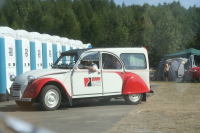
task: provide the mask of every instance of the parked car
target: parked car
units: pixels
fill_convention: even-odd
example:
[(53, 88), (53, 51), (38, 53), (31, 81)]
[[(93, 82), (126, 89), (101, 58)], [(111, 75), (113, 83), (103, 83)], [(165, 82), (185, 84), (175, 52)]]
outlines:
[(186, 82), (184, 81), (188, 82), (192, 82), (196, 81), (200, 82), (200, 67), (194, 67), (192, 68), (191, 68), (187, 71), (184, 73), (183, 80), (181, 81)]
[[(13, 83), (10, 89), (10, 93), (9, 100), (15, 100), (17, 104), (22, 107), (26, 107), (31, 106), (33, 102), (38, 102), (43, 110), (48, 110), (46, 111), (54, 110), (58, 108), (61, 102), (69, 102), (72, 106), (74, 101), (87, 100), (89, 99), (94, 100), (98, 100), (102, 102), (108, 101), (112, 98), (124, 98), (125, 101), (131, 104), (137, 104), (141, 101), (146, 101), (146, 93), (150, 92), (149, 73), (149, 66), (147, 49), (143, 47), (133, 48), (103, 48), (81, 49), (70, 50), (65, 52), (61, 53), (61, 55), (52, 67), (52, 69), (43, 69), (33, 70), (26, 72), (22, 74), (17, 77), (13, 75), (10, 76), (10, 80), (14, 82)], [(87, 66), (86, 62), (89, 60), (96, 64), (98, 68), (95, 72), (91, 72), (87, 69), (79, 66)], [(115, 58), (115, 59), (121, 67), (113, 68), (108, 67), (111, 63), (111, 58)]]

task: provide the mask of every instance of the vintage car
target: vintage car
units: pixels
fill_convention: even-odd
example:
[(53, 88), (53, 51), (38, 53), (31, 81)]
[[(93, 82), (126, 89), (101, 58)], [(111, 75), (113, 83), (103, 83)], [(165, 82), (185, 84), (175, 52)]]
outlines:
[[(41, 69), (33, 70), (26, 72), (22, 74), (17, 77), (13, 75), (10, 76), (10, 80), (13, 82), (10, 88), (10, 93), (9, 100), (15, 100), (17, 104), (22, 107), (27, 107), (31, 105), (35, 102), (39, 103), (42, 109), (48, 111), (57, 109), (62, 102), (69, 102), (72, 107), (74, 101), (89, 100), (98, 100), (104, 102), (111, 100), (111, 98), (124, 98), (125, 101), (131, 104), (137, 104), (141, 101), (146, 101), (146, 93), (150, 92), (148, 55), (146, 47), (129, 47), (127, 48), (103, 48), (81, 49), (70, 50), (65, 52), (61, 53), (61, 55), (52, 67), (52, 69)], [(98, 68), (94, 73), (82, 66), (87, 66), (87, 61), (91, 61), (97, 65)], [(111, 58), (114, 58), (118, 65), (118, 67), (114, 68), (108, 68), (111, 64)]]

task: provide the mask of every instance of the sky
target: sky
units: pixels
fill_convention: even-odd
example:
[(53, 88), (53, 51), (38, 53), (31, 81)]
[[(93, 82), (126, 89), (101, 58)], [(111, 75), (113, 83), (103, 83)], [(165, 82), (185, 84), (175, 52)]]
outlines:
[(174, 1), (180, 1), (181, 5), (185, 7), (187, 9), (190, 7), (194, 7), (192, 6), (196, 5), (196, 7), (200, 7), (200, 0), (114, 0), (117, 5), (122, 5), (123, 1), (124, 2), (126, 6), (133, 5), (131, 4), (138, 5), (143, 5), (145, 3), (149, 3), (147, 4), (157, 6), (159, 3), (162, 4), (166, 2), (167, 3), (172, 3)]

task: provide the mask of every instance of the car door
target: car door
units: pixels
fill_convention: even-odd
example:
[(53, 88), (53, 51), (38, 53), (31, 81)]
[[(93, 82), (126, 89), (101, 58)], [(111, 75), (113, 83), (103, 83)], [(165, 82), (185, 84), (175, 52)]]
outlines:
[[(103, 89), (103, 94), (106, 95), (114, 95), (121, 94), (123, 81), (124, 71), (121, 61), (114, 54), (108, 53), (104, 53), (103, 51), (102, 56), (102, 73)], [(115, 60), (115, 64), (116, 66), (114, 68), (112, 64), (113, 60)]]
[(95, 71), (97, 72), (90, 72), (88, 69), (84, 68), (80, 68), (76, 67), (71, 74), (72, 82), (72, 92), (73, 96), (82, 96), (89, 97), (95, 95), (95, 96), (102, 95), (102, 79), (100, 70), (99, 65), (99, 53), (97, 52), (90, 52), (81, 57), (81, 58), (77, 63), (78, 65), (82, 64), (83, 65), (87, 65), (86, 62), (87, 61), (89, 60), (96, 64), (98, 67), (99, 68)]

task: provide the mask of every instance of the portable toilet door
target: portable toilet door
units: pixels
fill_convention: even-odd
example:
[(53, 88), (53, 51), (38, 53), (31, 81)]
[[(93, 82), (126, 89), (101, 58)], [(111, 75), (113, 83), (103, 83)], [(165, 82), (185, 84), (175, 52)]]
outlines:
[(44, 41), (42, 45), (43, 46), (42, 49), (43, 53), (42, 51), (43, 57), (42, 55), (43, 59), (43, 68), (47, 68), (50, 69), (53, 64), (53, 49), (52, 51), (53, 47), (53, 37), (48, 34), (42, 34), (42, 39), (43, 37)]
[(41, 69), (43, 68), (42, 57), (42, 45), (43, 41), (42, 36), (40, 33), (36, 32), (30, 32), (31, 36), (32, 36), (31, 45), (31, 70), (37, 69)]
[(53, 63), (55, 63), (57, 59), (58, 59), (61, 54), (62, 50), (62, 43), (63, 43), (61, 38), (58, 36), (52, 36), (54, 41), (53, 46)]
[(15, 40), (16, 48), (16, 70), (17, 76), (18, 76), (23, 73), (30, 70), (30, 43), (31, 37), (29, 33), (30, 32), (28, 32), (24, 30), (15, 30), (16, 34), (16, 42)]
[(16, 35), (14, 30), (8, 27), (0, 27), (0, 62), (0, 101), (2, 102), (7, 100), (7, 94), (11, 93), (9, 89), (12, 83), (9, 78), (11, 74), (12, 75), (16, 75), (16, 60), (15, 45), (15, 41)]

